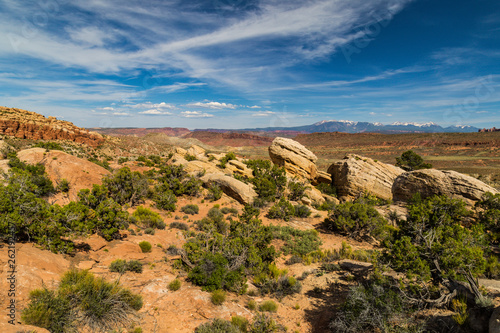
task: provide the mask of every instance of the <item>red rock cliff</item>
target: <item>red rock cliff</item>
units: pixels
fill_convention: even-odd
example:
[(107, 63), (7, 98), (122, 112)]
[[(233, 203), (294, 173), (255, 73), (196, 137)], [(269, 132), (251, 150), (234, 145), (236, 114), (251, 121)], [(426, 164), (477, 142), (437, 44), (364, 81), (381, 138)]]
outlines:
[(54, 117), (45, 117), (37, 113), (15, 108), (0, 107), (0, 134), (25, 139), (42, 140), (67, 140), (88, 145), (94, 147), (104, 142), (104, 138), (100, 134), (83, 129), (76, 126), (70, 122), (59, 120)]

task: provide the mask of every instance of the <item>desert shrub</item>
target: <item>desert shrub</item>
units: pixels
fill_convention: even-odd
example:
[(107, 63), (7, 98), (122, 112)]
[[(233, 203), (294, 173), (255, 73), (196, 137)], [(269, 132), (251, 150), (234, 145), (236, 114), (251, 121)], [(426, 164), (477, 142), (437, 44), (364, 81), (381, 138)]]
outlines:
[(242, 267), (234, 270), (229, 270), (229, 261), (221, 254), (205, 253), (203, 257), (193, 269), (189, 272), (188, 277), (194, 284), (201, 286), (207, 291), (212, 291), (220, 289), (225, 289), (233, 291), (242, 292), (246, 289), (244, 273)]
[(267, 160), (249, 160), (245, 162), (252, 171), (254, 178), (251, 180), (258, 195), (263, 200), (269, 202), (273, 202), (277, 199), (282, 198), (287, 182), (284, 168), (280, 168)]
[(60, 180), (56, 188), (57, 191), (65, 193), (68, 193), (70, 188), (70, 185), (68, 180), (63, 178), (63, 179)]
[(145, 253), (151, 252), (152, 246), (148, 241), (142, 241), (139, 243), (139, 247), (140, 247), (142, 252)]
[(184, 157), (186, 161), (192, 161), (196, 160), (196, 157), (194, 155), (186, 154)]
[(366, 285), (361, 285), (351, 288), (349, 295), (334, 319), (330, 324), (331, 331), (342, 333), (375, 332), (422, 332), (421, 328), (419, 324), (410, 319), (408, 311), (411, 307), (410, 303), (406, 303), (400, 294), (386, 284), (371, 282)]
[(158, 183), (155, 187), (155, 192), (159, 195), (166, 192), (172, 192), (176, 196), (187, 195), (192, 196), (196, 196), (200, 193), (201, 189), (201, 180), (197, 179), (194, 177), (188, 177), (186, 172), (183, 169), (182, 165), (178, 166), (172, 165), (165, 165), (167, 166), (162, 166), (158, 172), (158, 176), (157, 179)]
[(132, 215), (142, 227), (151, 228), (165, 229), (165, 224), (159, 214), (147, 208), (140, 206), (139, 205)]
[(478, 220), (484, 227), (488, 234), (490, 241), (494, 244), (498, 244), (500, 241), (500, 194), (493, 194), (489, 192), (483, 195), (480, 201), (476, 202), (476, 207), (483, 209), (479, 213)]
[(476, 291), (474, 286), (476, 277), (484, 273), (486, 266), (485, 250), (487, 251), (488, 244), (486, 236), (481, 225), (475, 224), (465, 229), (463, 225), (467, 222), (470, 215), (462, 201), (441, 196), (435, 196), (422, 201), (416, 201), (408, 207), (408, 215), (406, 220), (401, 220), (398, 232), (385, 242), (386, 250), (382, 259), (397, 271), (405, 273), (409, 280), (407, 284), (409, 292), (427, 290), (425, 296), (419, 295), (423, 302), (427, 299), (438, 299), (447, 295), (440, 287), (444, 285), (449, 286), (448, 292), (452, 293), (455, 287), (447, 281), (465, 280), (469, 282), (470, 288), (463, 288), (461, 294), (469, 290), (471, 297), (484, 298)]
[(302, 287), (301, 283), (291, 276), (285, 274), (278, 277), (268, 276), (261, 276), (255, 281), (257, 286), (259, 287), (262, 294), (274, 294), (280, 297), (291, 295), (296, 293), (300, 293)]
[(271, 317), (264, 314), (257, 314), (254, 318), (254, 320), (250, 328), (250, 332), (253, 333), (270, 333), (280, 331), (286, 331), (286, 329), (282, 326), (277, 324)]
[(382, 239), (387, 236), (387, 222), (373, 206), (355, 202), (356, 203), (346, 202), (347, 203), (339, 204), (324, 222), (324, 224), (327, 228), (344, 235), (355, 238), (362, 238), (368, 236), (372, 236), (379, 239)]
[(118, 259), (117, 259), (110, 264), (109, 268), (111, 272), (117, 272), (121, 274), (126, 273), (124, 272), (128, 271), (139, 273), (142, 273), (143, 269), (143, 267), (141, 263), (137, 260), (132, 260), (127, 262), (126, 260)]
[(112, 272), (117, 272), (122, 274), (126, 272), (126, 260), (118, 259), (116, 260), (115, 260), (110, 264), (109, 269)]
[(241, 333), (241, 331), (238, 327), (234, 325), (229, 321), (217, 318), (212, 321), (213, 322), (208, 322), (203, 324), (199, 326), (195, 329), (195, 333)]
[(221, 305), (225, 302), (226, 298), (226, 292), (222, 290), (214, 290), (211, 294), (211, 302), (215, 305)]
[(303, 205), (295, 205), (294, 208), (295, 214), (294, 214), (296, 217), (303, 218), (309, 217), (311, 215), (311, 211), (307, 206)]
[(320, 239), (316, 230), (308, 230), (304, 231), (293, 228), (288, 226), (284, 227), (278, 226), (270, 226), (266, 228), (271, 232), (273, 238), (285, 241), (285, 243), (281, 249), (284, 254), (290, 254), (295, 255), (304, 256), (314, 251), (319, 250), (319, 247), (322, 243)]
[(271, 300), (266, 300), (268, 301), (265, 301), (259, 305), (259, 310), (265, 312), (277, 312), (278, 306), (278, 304)]
[(186, 231), (189, 230), (189, 226), (186, 223), (182, 222), (175, 222), (177, 221), (173, 222), (169, 225), (171, 229), (172, 228), (173, 228)]
[(221, 188), (216, 184), (211, 184), (208, 188), (208, 193), (205, 198), (206, 199), (211, 201), (215, 201), (219, 200), (222, 196), (223, 192)]
[(253, 310), (257, 309), (257, 305), (256, 301), (252, 299), (248, 301), (246, 306), (248, 309), (253, 311)]
[[(205, 223), (200, 228), (200, 232), (194, 237), (188, 240), (184, 247), (189, 260), (194, 266), (187, 276), (196, 284), (201, 286), (206, 290), (223, 289), (243, 293), (246, 289), (245, 274), (257, 274), (268, 269), (268, 264), (275, 260), (276, 253), (274, 247), (270, 246), (272, 238), (271, 232), (256, 218), (252, 208), (248, 206), (243, 211), (249, 220), (232, 221), (228, 229), (222, 230), (207, 216)], [(214, 216), (222, 215), (219, 210)]]
[(306, 186), (302, 183), (298, 181), (290, 181), (288, 184), (289, 195), (288, 196), (289, 200), (293, 201), (297, 201), (301, 199), (301, 198), (305, 196)]
[(424, 163), (424, 162), (423, 158), (411, 150), (409, 150), (403, 153), (402, 153), (401, 157), (397, 157), (396, 160), (396, 166), (400, 167), (406, 171), (411, 171), (421, 169), (427, 169), (432, 168), (432, 165), (428, 163)]
[(176, 291), (180, 289), (181, 285), (181, 281), (179, 279), (175, 279), (168, 284), (168, 289), (172, 291)]
[(273, 219), (281, 219), (287, 221), (289, 221), (291, 217), (295, 216), (295, 209), (293, 205), (284, 198), (281, 198), (280, 201), (271, 207), (268, 212), (267, 217)]
[(229, 152), (222, 158), (221, 159), (219, 164), (217, 165), (221, 168), (225, 168), (228, 161), (231, 160), (236, 160), (236, 157), (234, 153), (233, 152)]
[(38, 147), (43, 148), (47, 150), (57, 150), (64, 151), (64, 149), (59, 143), (50, 141), (40, 141), (35, 144), (34, 147)]
[(126, 267), (127, 271), (135, 272), (138, 273), (142, 273), (143, 269), (142, 263), (140, 261), (136, 260), (130, 260), (129, 262), (128, 260)]
[(195, 221), (199, 229), (208, 232), (215, 231), (221, 234), (225, 234), (229, 231), (229, 226), (225, 219), (224, 215), (219, 208), (213, 206), (208, 212), (206, 217), (199, 221)]
[(234, 326), (238, 327), (241, 332), (246, 332), (248, 331), (249, 321), (245, 318), (241, 316), (234, 316), (231, 318), (231, 322)]
[(316, 188), (317, 189), (323, 193), (332, 196), (337, 196), (336, 189), (332, 184), (321, 183), (317, 185)]
[(316, 207), (315, 208), (322, 211), (332, 211), (334, 210), (336, 206), (335, 202), (326, 200), (325, 202), (324, 202), (320, 205)]
[(223, 214), (231, 214), (236, 216), (238, 214), (238, 210), (235, 208), (224, 207), (220, 209)]
[(101, 278), (95, 278), (90, 272), (72, 270), (63, 275), (57, 290), (51, 291), (46, 288), (33, 290), (30, 294), (30, 302), (22, 313), (22, 318), (25, 323), (36, 326), (45, 328), (52, 332), (75, 332), (83, 330), (98, 331), (108, 331), (117, 328), (130, 325), (137, 317), (136, 312), (143, 306), (142, 297), (133, 293), (116, 283), (110, 283)]
[(118, 164), (120, 164), (120, 165), (124, 163), (129, 161), (129, 158), (127, 157), (120, 157), (118, 160)]
[(177, 199), (174, 193), (170, 190), (165, 190), (167, 191), (159, 191), (161, 192), (156, 191), (153, 199), (156, 204), (156, 207), (163, 210), (170, 211), (172, 212), (176, 210), (176, 207)]
[(45, 196), (55, 192), (55, 189), (52, 182), (45, 172), (45, 167), (41, 164), (32, 165), (20, 161), (15, 152), (7, 154), (9, 159), (8, 166), (12, 168), (9, 174), (8, 181), (11, 184), (18, 182), (22, 182), (23, 185), (26, 184), (23, 189), (24, 191), (28, 191), (39, 197)]
[(303, 261), (302, 257), (298, 255), (292, 255), (286, 262), (287, 265), (291, 265), (299, 263), (302, 263)]
[(145, 234), (154, 235), (155, 233), (155, 229), (151, 228), (146, 228), (144, 231)]
[(184, 205), (181, 209), (181, 213), (182, 212), (186, 214), (194, 215), (199, 213), (199, 208), (197, 205), (193, 204), (189, 204), (185, 206)]
[(107, 188), (109, 192), (109, 196), (118, 203), (122, 205), (127, 203), (133, 206), (143, 201), (148, 193), (149, 188), (149, 184), (146, 176), (137, 171), (133, 172), (127, 167), (123, 167), (114, 174), (103, 178), (103, 183)]

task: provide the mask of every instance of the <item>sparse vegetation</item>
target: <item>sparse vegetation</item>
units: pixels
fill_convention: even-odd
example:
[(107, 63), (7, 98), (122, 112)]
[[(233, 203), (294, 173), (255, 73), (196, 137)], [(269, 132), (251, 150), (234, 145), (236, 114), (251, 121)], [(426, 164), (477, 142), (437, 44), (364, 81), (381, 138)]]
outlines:
[(111, 272), (117, 272), (121, 274), (123, 274), (127, 271), (135, 272), (138, 273), (142, 273), (143, 269), (143, 267), (140, 261), (136, 260), (131, 260), (127, 262), (126, 260), (118, 259), (117, 259), (110, 264), (109, 268)]
[(143, 305), (141, 296), (134, 294), (117, 283), (110, 283), (101, 278), (96, 278), (90, 272), (73, 270), (64, 274), (59, 285), (56, 290), (50, 290), (45, 287), (41, 289), (35, 289), (30, 294), (30, 302), (22, 313), (22, 318), (25, 323), (44, 328), (57, 333), (76, 332), (85, 329), (92, 331), (106, 331), (129, 325), (139, 318), (136, 313)]
[(141, 241), (139, 244), (139, 246), (142, 252), (145, 253), (151, 252), (152, 246), (148, 241)]
[(225, 302), (226, 298), (226, 292), (222, 290), (214, 290), (211, 294), (211, 298), (210, 296), (211, 302), (215, 305), (221, 305)]
[(199, 213), (199, 208), (197, 205), (193, 204), (189, 204), (185, 206), (184, 205), (181, 209), (181, 213), (182, 212), (186, 214), (195, 215)]
[(176, 291), (180, 289), (181, 285), (181, 281), (179, 279), (175, 279), (168, 284), (168, 289), (171, 291)]
[(401, 156), (396, 158), (396, 166), (400, 167), (406, 171), (411, 171), (421, 169), (427, 169), (432, 168), (432, 165), (424, 162), (423, 158), (411, 150), (407, 150), (409, 151), (404, 152)]

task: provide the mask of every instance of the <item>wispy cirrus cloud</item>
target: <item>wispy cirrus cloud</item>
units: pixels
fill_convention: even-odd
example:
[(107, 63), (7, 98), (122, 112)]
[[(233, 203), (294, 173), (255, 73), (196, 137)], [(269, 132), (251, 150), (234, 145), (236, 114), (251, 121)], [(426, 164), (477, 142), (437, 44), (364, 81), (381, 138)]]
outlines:
[(186, 104), (187, 107), (195, 107), (211, 109), (236, 109), (237, 105), (232, 104), (223, 102), (215, 102), (211, 101), (213, 102), (198, 102)]

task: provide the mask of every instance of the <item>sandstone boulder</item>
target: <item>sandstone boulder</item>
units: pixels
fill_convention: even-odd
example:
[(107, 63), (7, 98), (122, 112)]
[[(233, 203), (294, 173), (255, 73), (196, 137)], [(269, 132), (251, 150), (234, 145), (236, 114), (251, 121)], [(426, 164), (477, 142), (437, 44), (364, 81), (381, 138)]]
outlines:
[(234, 174), (238, 174), (244, 176), (251, 177), (253, 176), (252, 171), (252, 170), (247, 167), (243, 162), (236, 160), (229, 160), (226, 165), (226, 169), (230, 171)]
[(316, 179), (314, 180), (314, 184), (321, 184), (319, 183), (331, 184), (332, 181), (331, 176), (331, 175), (326, 172), (322, 171), (319, 171), (318, 170)]
[(423, 199), (435, 195), (445, 195), (464, 200), (470, 204), (481, 199), (482, 195), (487, 192), (497, 193), (496, 189), (472, 177), (454, 171), (448, 170), (425, 169), (404, 173), (397, 177), (393, 184), (392, 191), (395, 201), (406, 201), (412, 197), (415, 193), (420, 193)]
[(313, 204), (318, 205), (320, 205), (325, 202), (325, 199), (321, 191), (313, 187), (308, 187), (304, 192), (307, 197), (311, 200)]
[(202, 147), (195, 145), (194, 145), (189, 148), (188, 148), (186, 153), (189, 155), (193, 156), (198, 160), (203, 161), (207, 161), (208, 159), (206, 155), (205, 156), (206, 152)]
[(96, 164), (61, 151), (54, 150), (46, 152), (44, 148), (32, 148), (26, 150), (20, 151), (17, 155), (20, 160), (26, 163), (33, 164), (39, 163), (45, 166), (46, 171), (49, 177), (56, 186), (62, 179), (66, 179), (69, 183), (69, 189), (68, 198), (73, 201), (77, 200), (77, 194), (81, 189), (92, 188), (93, 184), (101, 184), (102, 178), (111, 172)]
[(363, 157), (353, 154), (348, 154), (344, 159), (331, 165), (328, 170), (328, 173), (331, 174), (333, 184), (337, 189), (338, 196), (352, 198), (363, 192), (368, 192), (382, 199), (392, 200), (392, 187), (394, 180), (405, 171), (400, 168), (374, 160), (370, 158)]
[(218, 173), (208, 174), (200, 178), (203, 182), (203, 183), (208, 185), (213, 184), (219, 185), (225, 194), (243, 204), (250, 204), (257, 197), (257, 193), (255, 191), (251, 186), (244, 183), (236, 179), (229, 176)]
[(276, 137), (269, 148), (269, 154), (273, 163), (281, 167), (285, 167), (286, 172), (293, 176), (297, 176), (305, 178), (313, 182), (317, 177), (317, 169), (316, 165), (317, 157), (309, 150), (299, 143), (291, 139), (279, 137)]
[(196, 161), (191, 161), (186, 163), (184, 169), (187, 173), (193, 176), (197, 176), (200, 173), (221, 173), (221, 169), (218, 168), (213, 164), (206, 162), (195, 160)]
[(0, 159), (4, 159), (7, 158), (7, 153), (9, 149), (10, 146), (4, 141), (2, 140), (0, 140)]

